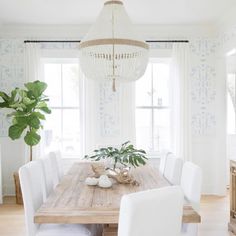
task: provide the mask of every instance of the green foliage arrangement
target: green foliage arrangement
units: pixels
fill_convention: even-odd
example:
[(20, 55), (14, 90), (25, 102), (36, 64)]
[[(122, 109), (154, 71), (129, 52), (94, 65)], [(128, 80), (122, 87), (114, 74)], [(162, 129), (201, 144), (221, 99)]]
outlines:
[(11, 91), (10, 94), (0, 91), (0, 108), (5, 108), (13, 110), (7, 116), (11, 118), (12, 124), (9, 128), (8, 133), (9, 137), (13, 140), (19, 139), (24, 133), (24, 140), (26, 144), (30, 146), (30, 161), (32, 161), (32, 147), (38, 144), (41, 138), (38, 132), (40, 128), (43, 128), (41, 121), (46, 119), (44, 113), (49, 114), (52, 112), (48, 107), (47, 102), (49, 101), (48, 97), (43, 94), (47, 87), (47, 84), (43, 82), (36, 80), (38, 81), (30, 82), (25, 84), (25, 89), (16, 88)]
[(132, 145), (129, 140), (121, 145), (121, 148), (119, 149), (113, 147), (101, 148), (97, 150), (94, 150), (94, 155), (90, 156), (86, 155), (85, 158), (87, 159), (91, 159), (94, 161), (99, 161), (103, 159), (111, 159), (113, 162), (113, 169), (114, 171), (117, 167), (118, 163), (124, 166), (125, 167), (134, 166), (132, 167), (137, 167), (143, 165), (145, 165), (148, 158), (146, 157), (146, 153), (144, 150), (140, 149), (135, 149), (133, 145)]

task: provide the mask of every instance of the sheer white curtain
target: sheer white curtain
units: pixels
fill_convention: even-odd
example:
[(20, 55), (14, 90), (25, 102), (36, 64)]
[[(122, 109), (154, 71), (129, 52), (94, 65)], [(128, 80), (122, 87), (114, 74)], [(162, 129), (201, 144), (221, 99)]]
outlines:
[(172, 152), (177, 156), (181, 158), (185, 161), (191, 161), (191, 122), (190, 97), (191, 93), (190, 88), (189, 63), (189, 45), (186, 43), (175, 43), (173, 45), (170, 82), (171, 86), (172, 116), (171, 114), (172, 123), (172, 135), (171, 133), (172, 141)]
[(135, 82), (129, 82), (127, 83), (122, 83), (120, 93), (121, 101), (120, 105), (121, 121), (121, 128), (122, 126), (121, 132), (120, 143), (122, 142), (129, 141), (133, 144), (135, 145), (136, 141), (136, 137), (135, 116), (135, 111), (136, 107), (135, 100)]
[[(85, 78), (81, 70), (79, 68), (78, 78), (79, 82), (80, 120), (80, 136), (81, 134), (80, 143), (82, 152), (81, 152), (80, 157), (82, 157), (86, 154), (90, 154), (95, 149), (101, 147), (110, 145), (115, 146), (119, 146), (126, 141), (130, 141), (135, 144), (135, 87), (134, 83), (127, 83), (117, 84), (117, 92), (112, 92), (112, 84), (108, 82), (96, 81)], [(48, 50), (42, 49), (40, 44), (33, 43), (35, 44), (26, 44), (25, 53), (26, 58), (25, 59), (26, 65), (25, 69), (26, 77), (26, 81), (33, 81), (37, 79), (42, 80), (40, 62), (41, 57), (58, 58), (63, 58), (66, 54), (68, 58), (76, 58), (76, 51), (73, 47), (70, 51), (62, 49), (61, 48), (59, 53), (55, 53), (55, 50), (49, 49)], [(38, 158), (44, 155), (44, 141), (43, 132), (41, 132), (41, 143), (32, 149), (34, 149), (34, 159)]]
[(41, 45), (38, 43), (26, 43), (25, 46), (25, 78), (26, 82), (34, 81), (37, 80), (41, 80), (40, 73), (40, 67), (41, 49)]
[(123, 142), (130, 141), (135, 144), (135, 108), (134, 83), (125, 83), (117, 84), (117, 91), (113, 93), (111, 83), (95, 81), (88, 79), (84, 79), (84, 93), (82, 107), (83, 111), (84, 135), (84, 154), (90, 154), (94, 149), (106, 146), (112, 146), (119, 147)]
[[(42, 80), (40, 63), (41, 53), (41, 45), (37, 43), (26, 43), (25, 46), (25, 83), (37, 80)], [(33, 159), (37, 159), (41, 157), (43, 148), (42, 147), (42, 142), (40, 142), (37, 146), (33, 146)], [(29, 146), (25, 144), (25, 160), (26, 162), (29, 161)]]

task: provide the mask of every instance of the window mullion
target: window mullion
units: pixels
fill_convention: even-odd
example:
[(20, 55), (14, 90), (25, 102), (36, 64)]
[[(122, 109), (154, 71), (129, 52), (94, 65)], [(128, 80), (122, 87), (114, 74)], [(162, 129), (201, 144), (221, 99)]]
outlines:
[(63, 125), (64, 121), (63, 114), (64, 116), (63, 103), (63, 64), (61, 64), (61, 109), (62, 107), (61, 112), (61, 139), (62, 137), (61, 143), (61, 145), (62, 151), (64, 146), (63, 143), (64, 138)]
[(151, 108), (152, 106), (151, 111), (151, 140), (152, 138), (151, 142), (152, 150), (154, 150), (154, 101), (153, 90), (154, 92), (153, 83), (154, 85), (153, 78), (153, 63), (150, 65), (152, 65), (151, 68), (151, 77), (152, 75), (151, 80)]
[[(148, 72), (141, 83), (144, 83), (144, 79), (149, 80), (149, 85), (147, 90), (149, 98), (149, 104), (145, 105), (146, 104), (142, 105), (143, 102), (141, 100), (139, 105), (136, 105), (136, 110), (139, 112), (139, 108), (141, 112), (137, 114), (140, 114), (141, 118), (136, 121), (137, 143), (139, 145), (143, 145), (144, 149), (147, 146), (149, 154), (153, 155), (159, 152), (163, 149), (169, 148), (170, 142), (170, 135), (168, 134), (170, 127), (170, 122), (166, 119), (170, 119), (169, 109), (171, 109), (171, 106), (165, 103), (157, 105), (159, 103), (155, 100), (160, 96), (159, 92), (160, 88), (164, 90), (163, 95), (164, 99), (170, 93), (168, 84), (166, 80), (169, 72), (169, 64), (163, 65), (163, 63), (149, 62), (149, 67)], [(135, 89), (145, 96), (146, 88), (144, 87), (142, 92), (142, 87), (139, 86)], [(148, 142), (143, 138), (144, 134), (148, 138)], [(149, 132), (146, 132), (146, 127), (148, 128)], [(145, 117), (148, 112), (150, 114)]]

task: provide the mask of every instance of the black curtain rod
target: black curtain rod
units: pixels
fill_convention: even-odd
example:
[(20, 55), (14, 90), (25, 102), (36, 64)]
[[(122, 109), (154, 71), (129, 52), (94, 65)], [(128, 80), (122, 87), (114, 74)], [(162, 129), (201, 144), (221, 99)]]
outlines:
[(189, 40), (146, 40), (147, 43), (189, 43)]
[[(68, 41), (62, 40), (25, 40), (24, 43), (79, 43), (82, 41), (78, 40), (66, 40)], [(146, 40), (147, 43), (189, 43), (189, 41), (187, 40)]]
[(63, 40), (25, 40), (24, 43), (80, 43), (80, 40), (65, 40), (67, 41)]

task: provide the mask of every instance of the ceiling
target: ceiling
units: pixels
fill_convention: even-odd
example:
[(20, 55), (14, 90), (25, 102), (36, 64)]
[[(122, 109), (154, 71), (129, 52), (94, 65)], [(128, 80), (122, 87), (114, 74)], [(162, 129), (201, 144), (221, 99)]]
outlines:
[[(104, 0), (0, 0), (0, 23), (3, 24), (89, 24), (95, 21), (96, 17), (101, 9), (103, 5)], [(209, 24), (214, 23), (229, 10), (232, 6), (236, 4), (236, 0), (123, 0), (128, 13), (133, 22), (139, 24)]]

